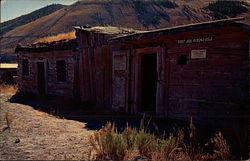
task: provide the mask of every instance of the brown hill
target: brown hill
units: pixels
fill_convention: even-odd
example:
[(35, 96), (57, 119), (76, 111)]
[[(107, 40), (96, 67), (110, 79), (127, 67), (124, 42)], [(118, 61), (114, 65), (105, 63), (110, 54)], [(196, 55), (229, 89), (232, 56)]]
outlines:
[(146, 30), (161, 28), (167, 27), (211, 20), (213, 18), (211, 12), (205, 8), (211, 3), (211, 0), (177, 0), (173, 1), (163, 0), (146, 1), (130, 0), (83, 0), (85, 1), (78, 2), (70, 6), (67, 6), (51, 14), (38, 19), (25, 25), (18, 27), (11, 31), (5, 34), (1, 40), (1, 54), (13, 54), (15, 46), (19, 43), (25, 44), (28, 43), (32, 43), (39, 38), (58, 34), (71, 31), (73, 26), (82, 25), (88, 25), (95, 26), (99, 25), (104, 26), (106, 25), (119, 26), (137, 29)]

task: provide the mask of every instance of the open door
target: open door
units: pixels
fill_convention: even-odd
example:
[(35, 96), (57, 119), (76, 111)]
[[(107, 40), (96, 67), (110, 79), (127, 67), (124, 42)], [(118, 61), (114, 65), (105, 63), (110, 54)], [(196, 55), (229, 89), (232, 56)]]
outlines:
[(46, 78), (45, 75), (45, 63), (43, 62), (37, 62), (37, 84), (39, 95), (44, 95), (46, 94), (46, 90), (45, 79)]
[(113, 73), (113, 78), (112, 86), (113, 90), (112, 107), (115, 110), (119, 110), (128, 112), (128, 94), (129, 78), (128, 80), (129, 74), (129, 50), (125, 50), (121, 51), (117, 51), (113, 52), (113, 67), (112, 65)]
[(144, 112), (149, 112), (155, 114), (156, 110), (156, 101), (157, 79), (158, 81), (157, 74), (157, 54), (155, 53), (152, 53), (148, 54), (142, 54), (141, 59), (142, 57), (141, 70), (141, 110)]

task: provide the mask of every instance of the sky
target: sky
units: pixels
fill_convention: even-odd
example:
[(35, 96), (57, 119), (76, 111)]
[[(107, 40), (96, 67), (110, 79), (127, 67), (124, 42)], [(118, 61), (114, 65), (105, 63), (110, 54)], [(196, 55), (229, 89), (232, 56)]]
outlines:
[(1, 22), (2, 22), (18, 17), (22, 15), (27, 14), (38, 9), (46, 6), (52, 4), (60, 4), (69, 5), (74, 3), (78, 0), (1, 0)]

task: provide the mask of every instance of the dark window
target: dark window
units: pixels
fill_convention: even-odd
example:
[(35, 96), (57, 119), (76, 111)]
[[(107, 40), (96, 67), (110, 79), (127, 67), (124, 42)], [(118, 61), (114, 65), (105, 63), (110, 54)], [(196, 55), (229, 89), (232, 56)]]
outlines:
[(66, 81), (66, 64), (64, 60), (60, 60), (62, 61), (57, 61), (56, 63), (57, 67), (56, 65), (57, 71), (57, 81), (63, 82)]
[(26, 76), (29, 75), (29, 63), (27, 59), (23, 59), (25, 60), (22, 60), (22, 74)]
[(180, 65), (186, 65), (187, 63), (187, 55), (179, 55), (178, 57), (177, 64)]

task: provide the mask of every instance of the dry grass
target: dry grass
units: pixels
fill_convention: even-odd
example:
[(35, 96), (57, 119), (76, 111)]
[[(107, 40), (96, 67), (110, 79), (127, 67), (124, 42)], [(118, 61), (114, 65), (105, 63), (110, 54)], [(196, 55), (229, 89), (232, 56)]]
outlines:
[(64, 40), (68, 39), (72, 39), (76, 38), (75, 33), (75, 31), (70, 31), (70, 32), (58, 34), (59, 35), (50, 36), (42, 38), (39, 39), (35, 41), (35, 43), (50, 42)]
[(0, 93), (2, 93), (15, 94), (18, 90), (17, 85), (7, 84), (0, 84)]
[(113, 123), (108, 122), (101, 130), (95, 132), (93, 136), (90, 137), (90, 142), (94, 149), (96, 153), (95, 159), (100, 160), (130, 160), (145, 159), (155, 161), (167, 161), (171, 160), (188, 161), (215, 160), (225, 160), (231, 158), (229, 147), (220, 132), (215, 134), (215, 137), (211, 139), (209, 143), (214, 149), (213, 154), (205, 153), (202, 148), (194, 137), (194, 133), (197, 133), (191, 129), (189, 133), (193, 135), (188, 138), (184, 138), (184, 134), (183, 130), (178, 130), (176, 134), (171, 134), (167, 137), (159, 138), (153, 134), (147, 133), (145, 129), (140, 129), (140, 130), (127, 126), (123, 132), (119, 133)]

